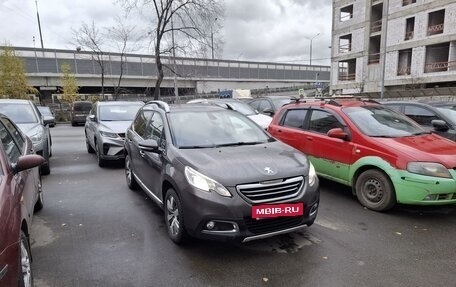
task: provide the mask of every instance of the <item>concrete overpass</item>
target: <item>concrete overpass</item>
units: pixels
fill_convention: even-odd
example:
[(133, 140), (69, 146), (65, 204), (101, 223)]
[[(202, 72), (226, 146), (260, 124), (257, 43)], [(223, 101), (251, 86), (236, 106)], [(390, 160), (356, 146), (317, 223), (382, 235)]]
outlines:
[[(324, 86), (329, 84), (330, 76), (330, 66), (292, 64), (265, 62), (239, 61), (212, 59), (186, 58), (179, 57), (176, 60), (177, 82), (180, 94), (210, 93), (230, 89), (257, 89), (300, 86), (320, 82)], [(69, 65), (81, 88), (80, 93), (101, 93), (101, 70), (94, 53), (85, 51), (17, 47), (13, 47), (17, 56), (23, 60), (29, 84), (37, 88), (44, 97), (57, 93), (61, 83), (61, 67), (65, 62)], [(152, 55), (126, 54), (121, 85), (132, 93), (144, 93), (147, 88), (153, 91), (157, 74), (155, 60)], [(105, 53), (103, 57), (105, 70), (105, 89), (109, 93), (117, 84), (121, 70), (121, 53)], [(165, 78), (162, 84), (161, 95), (171, 94), (174, 76), (170, 69), (165, 68)], [(166, 66), (173, 67), (172, 58), (163, 57), (163, 62)]]

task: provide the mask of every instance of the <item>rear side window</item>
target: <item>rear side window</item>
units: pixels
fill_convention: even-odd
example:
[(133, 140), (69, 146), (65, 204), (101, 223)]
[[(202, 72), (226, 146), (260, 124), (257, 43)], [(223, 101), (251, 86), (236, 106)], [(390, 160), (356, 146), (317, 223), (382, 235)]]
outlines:
[(335, 116), (328, 112), (319, 110), (313, 110), (311, 115), (310, 124), (309, 130), (319, 133), (325, 134), (330, 130), (334, 128), (343, 128), (343, 125), (339, 122)]
[(16, 144), (13, 138), (6, 128), (3, 123), (0, 123), (0, 139), (6, 154), (11, 164), (12, 163), (16, 163), (21, 155), (20, 149), (19, 148)]
[(153, 111), (147, 111), (142, 110), (144, 111), (140, 111), (137, 116), (133, 123), (133, 128), (136, 133), (141, 137), (144, 138), (145, 136), (146, 131), (146, 127), (148, 120), (152, 117)]
[(409, 106), (405, 106), (404, 112), (407, 116), (411, 118), (418, 123), (425, 126), (432, 126), (431, 120), (439, 119), (434, 113), (427, 109), (418, 106), (408, 105)]
[(25, 141), (21, 134), (18, 130), (12, 123), (9, 119), (4, 119), (4, 122), (5, 126), (10, 133), (11, 135), (14, 139), (20, 150), (23, 151), (24, 145), (25, 145)]
[(304, 126), (304, 121), (308, 110), (306, 109), (294, 109), (292, 110), (288, 110), (286, 114), (284, 115), (283, 126), (289, 127), (302, 129)]

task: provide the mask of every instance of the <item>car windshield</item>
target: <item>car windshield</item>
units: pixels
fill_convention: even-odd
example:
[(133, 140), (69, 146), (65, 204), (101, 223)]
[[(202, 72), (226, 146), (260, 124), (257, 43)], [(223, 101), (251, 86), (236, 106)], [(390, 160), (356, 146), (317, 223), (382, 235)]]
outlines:
[(272, 103), (273, 102), (275, 107), (278, 108), (279, 108), (285, 105), (290, 103), (291, 101), (291, 99), (285, 98), (279, 98), (275, 99), (272, 99)]
[(250, 105), (246, 104), (248, 103), (234, 101), (225, 102), (231, 106), (237, 111), (246, 116), (258, 114), (257, 113)]
[(2, 103), (0, 106), (0, 113), (2, 113), (11, 119), (17, 124), (34, 123), (38, 123), (39, 121), (36, 114), (33, 109), (31, 105), (27, 103)]
[(344, 108), (343, 110), (347, 115), (364, 134), (373, 137), (402, 137), (423, 134), (427, 132), (417, 124), (404, 115), (382, 106), (361, 106), (359, 107), (352, 107)]
[(456, 123), (456, 110), (455, 110), (451, 108), (446, 108), (438, 107), (437, 109), (450, 119), (453, 123)]
[(180, 148), (205, 148), (225, 146), (246, 145), (265, 143), (272, 140), (262, 129), (243, 115), (237, 112), (229, 110), (213, 110), (209, 111), (198, 111), (200, 112), (188, 111), (177, 112), (169, 114), (169, 121), (174, 144)]
[(123, 104), (121, 105), (107, 105), (103, 106), (103, 105), (99, 107), (99, 121), (132, 121), (134, 118), (137, 112), (142, 105), (138, 104), (127, 105)]
[(53, 116), (49, 108), (47, 107), (38, 107), (38, 108), (40, 112), (43, 116)]

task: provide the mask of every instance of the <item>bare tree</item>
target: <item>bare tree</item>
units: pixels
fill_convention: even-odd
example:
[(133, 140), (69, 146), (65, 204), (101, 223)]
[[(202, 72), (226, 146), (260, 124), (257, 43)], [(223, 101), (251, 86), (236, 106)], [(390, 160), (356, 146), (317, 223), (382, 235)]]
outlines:
[(91, 26), (83, 22), (81, 27), (78, 30), (72, 29), (74, 38), (76, 44), (92, 51), (95, 58), (96, 63), (99, 65), (101, 74), (101, 95), (104, 99), (104, 92), (105, 70), (105, 59), (104, 55), (103, 46), (106, 42), (105, 38), (103, 34), (95, 25), (94, 21), (92, 21)]
[[(180, 49), (185, 52), (203, 50), (199, 48), (211, 46), (215, 20), (221, 18), (222, 14), (221, 0), (117, 0), (128, 12), (134, 9), (138, 9), (145, 17), (151, 21), (155, 28), (150, 32), (154, 37), (154, 54), (158, 74), (154, 91), (154, 99), (159, 99), (160, 95), (160, 89), (164, 76), (164, 69), (165, 65), (162, 61), (162, 56)], [(170, 41), (170, 35), (174, 36), (178, 44), (174, 41)], [(166, 66), (175, 74), (178, 73), (173, 68)]]
[(112, 27), (106, 29), (106, 35), (109, 39), (113, 41), (114, 48), (120, 53), (120, 57), (119, 76), (117, 80), (116, 86), (114, 88), (114, 96), (116, 100), (123, 91), (121, 84), (125, 69), (126, 53), (131, 52), (138, 50), (138, 42), (142, 37), (135, 33), (137, 27), (133, 26), (127, 25), (122, 18), (118, 17), (116, 20), (116, 26)]

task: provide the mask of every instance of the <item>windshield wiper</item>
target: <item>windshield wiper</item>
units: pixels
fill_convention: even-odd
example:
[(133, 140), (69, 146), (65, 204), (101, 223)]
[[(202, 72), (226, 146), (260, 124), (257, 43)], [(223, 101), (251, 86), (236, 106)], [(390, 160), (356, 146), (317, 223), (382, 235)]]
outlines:
[(425, 131), (420, 131), (422, 132), (418, 132), (412, 133), (412, 136), (421, 135), (427, 134), (431, 134), (431, 132)]
[(232, 143), (220, 144), (216, 145), (216, 147), (235, 146), (249, 145), (253, 145), (262, 144), (265, 142), (261, 142), (257, 141), (259, 142), (236, 142)]
[(198, 149), (209, 148), (213, 148), (217, 146), (211, 145), (195, 145), (193, 146), (179, 146), (179, 149)]

